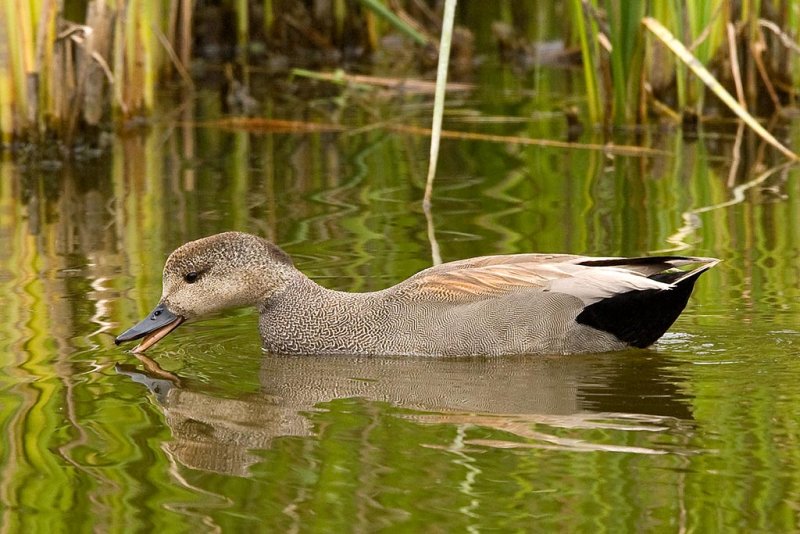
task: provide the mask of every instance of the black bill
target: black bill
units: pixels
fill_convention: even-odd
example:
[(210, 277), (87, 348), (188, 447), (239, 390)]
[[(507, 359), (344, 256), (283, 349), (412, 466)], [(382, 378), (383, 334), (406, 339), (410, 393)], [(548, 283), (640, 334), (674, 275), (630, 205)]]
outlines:
[(132, 350), (137, 354), (146, 350), (168, 335), (171, 331), (178, 327), (184, 320), (182, 316), (174, 314), (163, 305), (159, 304), (149, 316), (137, 324), (116, 337), (115, 342), (117, 344), (142, 338), (145, 339), (137, 346)]

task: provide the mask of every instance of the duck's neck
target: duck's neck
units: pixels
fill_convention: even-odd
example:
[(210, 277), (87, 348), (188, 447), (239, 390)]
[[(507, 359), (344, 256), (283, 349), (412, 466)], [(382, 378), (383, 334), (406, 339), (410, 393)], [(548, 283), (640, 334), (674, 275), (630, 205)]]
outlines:
[(282, 290), (276, 296), (274, 300), (289, 299), (293, 297), (299, 297), (306, 301), (333, 302), (361, 302), (373, 300), (380, 295), (386, 293), (386, 290), (374, 292), (350, 292), (326, 288), (313, 280), (298, 270), (291, 274), (287, 279)]
[(337, 291), (324, 288), (301, 273), (289, 280), (283, 289), (261, 304), (259, 308), (261, 337), (266, 350), (277, 353), (314, 353), (359, 352), (372, 349), (371, 344), (380, 340), (379, 332), (389, 319), (381, 292), (373, 293), (353, 293)]

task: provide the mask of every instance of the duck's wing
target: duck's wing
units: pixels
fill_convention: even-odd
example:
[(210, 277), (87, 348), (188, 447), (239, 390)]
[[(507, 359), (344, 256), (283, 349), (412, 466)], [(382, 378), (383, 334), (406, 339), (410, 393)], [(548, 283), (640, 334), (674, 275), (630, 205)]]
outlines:
[[(579, 298), (586, 305), (623, 293), (653, 289), (662, 290), (671, 288), (682, 280), (710, 268), (719, 260), (680, 256), (662, 256), (627, 258), (602, 258), (568, 255), (536, 254), (488, 256), (447, 263), (424, 270), (410, 278), (396, 289), (403, 293), (409, 293), (419, 299), (425, 299), (468, 302), (520, 291), (535, 291), (567, 294)], [(700, 264), (695, 269), (672, 271), (688, 264)]]

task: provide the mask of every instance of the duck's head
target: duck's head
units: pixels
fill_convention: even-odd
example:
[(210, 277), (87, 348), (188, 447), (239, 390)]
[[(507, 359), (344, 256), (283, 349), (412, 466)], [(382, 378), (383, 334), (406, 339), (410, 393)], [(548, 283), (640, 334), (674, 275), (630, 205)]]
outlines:
[(141, 352), (154, 345), (185, 321), (206, 316), (227, 309), (258, 304), (283, 288), (287, 279), (294, 270), (290, 257), (279, 248), (265, 239), (239, 232), (226, 232), (187, 243), (175, 250), (168, 258), (163, 271), (162, 295), (159, 303), (149, 316), (117, 337), (114, 342), (118, 344), (144, 337), (143, 341), (133, 351)]

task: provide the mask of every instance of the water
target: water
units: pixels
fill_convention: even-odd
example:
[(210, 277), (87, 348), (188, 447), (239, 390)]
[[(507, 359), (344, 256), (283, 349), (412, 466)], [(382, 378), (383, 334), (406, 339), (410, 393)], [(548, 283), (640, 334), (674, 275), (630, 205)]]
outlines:
[[(161, 375), (112, 342), (115, 335), (150, 311), (160, 295), (160, 271), (168, 252), (187, 240), (233, 228), (272, 238), (292, 255), (300, 269), (330, 288), (358, 291), (380, 289), (431, 265), (431, 240), (420, 202), (427, 159), (427, 138), (378, 128), (354, 133), (278, 133), (257, 129), (198, 127), (169, 119), (116, 140), (109, 157), (65, 166), (0, 163), (0, 514), (3, 531), (142, 531), (377, 531), (722, 531), (775, 532), (800, 530), (800, 235), (800, 180), (796, 169), (776, 169), (753, 138), (711, 132), (697, 139), (664, 130), (643, 139), (661, 155), (644, 157), (461, 140), (444, 140), (431, 225), (444, 261), (485, 254), (542, 251), (618, 255), (668, 251), (724, 258), (724, 262), (702, 277), (686, 312), (653, 349), (566, 357), (438, 358), (270, 357), (260, 351), (254, 311), (236, 311), (203, 323), (184, 325), (151, 351)], [(549, 96), (504, 94), (502, 99), (478, 93), (455, 102), (449, 128), (470, 129), (476, 116), (531, 116)], [(563, 139), (566, 129), (557, 115), (541, 114), (527, 122), (490, 126), (494, 133)], [(386, 103), (387, 109), (405, 106), (405, 117), (426, 116), (427, 108), (407, 101)], [(368, 119), (350, 110), (347, 121), (364, 124)], [(588, 132), (579, 141), (599, 142)]]

